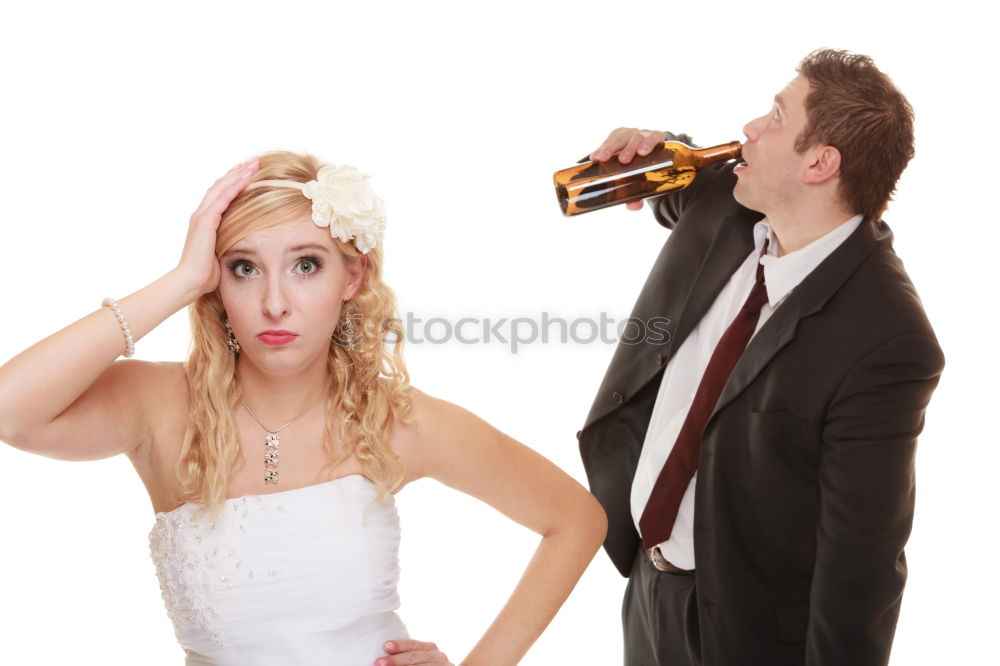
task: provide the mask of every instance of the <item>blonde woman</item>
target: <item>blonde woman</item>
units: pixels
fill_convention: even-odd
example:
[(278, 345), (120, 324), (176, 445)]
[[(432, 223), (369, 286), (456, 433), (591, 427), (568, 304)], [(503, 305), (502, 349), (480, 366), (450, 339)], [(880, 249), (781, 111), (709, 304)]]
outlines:
[[(399, 528), (393, 495), (416, 478), (429, 477), (483, 500), (544, 537), (512, 597), (462, 664), (516, 664), (552, 618), (603, 541), (607, 524), (602, 510), (590, 494), (547, 460), (456, 405), (427, 395), (408, 384), (394, 294), (382, 281), (383, 211), (364, 176), (351, 167), (325, 166), (312, 156), (276, 151), (234, 167), (210, 188), (192, 218), (180, 263), (157, 281), (117, 302), (107, 298), (100, 309), (29, 348), (0, 367), (0, 439), (20, 449), (60, 459), (86, 460), (126, 454), (148, 490), (156, 520), (149, 539), (165, 603), (188, 664), (236, 665), (311, 664), (357, 665), (451, 664), (434, 644), (410, 640), (397, 610)], [(122, 360), (151, 329), (190, 304), (193, 346), (186, 363)]]

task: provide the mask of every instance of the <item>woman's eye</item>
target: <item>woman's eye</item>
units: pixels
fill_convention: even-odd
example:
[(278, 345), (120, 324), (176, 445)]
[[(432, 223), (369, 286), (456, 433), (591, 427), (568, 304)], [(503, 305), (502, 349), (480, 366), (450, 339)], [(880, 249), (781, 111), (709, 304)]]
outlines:
[(318, 268), (318, 264), (315, 260), (309, 259), (302, 259), (297, 262), (296, 267), (301, 274), (310, 274), (315, 272)]
[(250, 263), (242, 260), (234, 262), (231, 266), (231, 271), (238, 277), (244, 278), (252, 276), (255, 269)]

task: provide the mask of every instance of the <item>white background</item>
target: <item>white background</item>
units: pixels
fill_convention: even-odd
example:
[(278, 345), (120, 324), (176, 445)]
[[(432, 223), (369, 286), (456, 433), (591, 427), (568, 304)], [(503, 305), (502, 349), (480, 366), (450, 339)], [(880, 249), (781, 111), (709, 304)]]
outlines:
[[(804, 54), (827, 45), (870, 54), (908, 96), (917, 113), (917, 156), (905, 174), (886, 219), (945, 350), (948, 366), (929, 410), (918, 452), (918, 504), (908, 555), (910, 573), (891, 663), (974, 663), (993, 650), (996, 600), (995, 495), (998, 438), (994, 429), (996, 223), (993, 194), (996, 98), (992, 25), (967, 2), (952, 2), (931, 12), (903, 2), (633, 3), (362, 3), (242, 2), (206, 3), (38, 2), (5, 8), (0, 30), (0, 220), (0, 362), (98, 307), (103, 296), (124, 297), (176, 265), (190, 215), (208, 186), (235, 163), (269, 148), (307, 151), (367, 171), (388, 208), (387, 281), (396, 289), (402, 312), (449, 317), (626, 317), (667, 232), (644, 213), (613, 209), (571, 219), (559, 214), (550, 175), (593, 149), (613, 127), (625, 125), (689, 132), (702, 145), (739, 139), (744, 122), (765, 112)], [(182, 659), (160, 597), (145, 538), (154, 519), (146, 493), (125, 457), (90, 463), (61, 463), (2, 446), (0, 456), (0, 639), (4, 664), (179, 664)], [(535, 547), (538, 537), (473, 500), (426, 480), (407, 488), (397, 498), (403, 524), (401, 614), (414, 637), (436, 641), (457, 663), (497, 613)], [(550, 344), (530, 344), (514, 355), (503, 344), (407, 346), (413, 385), (471, 410), (585, 481), (575, 440), (613, 351), (612, 344)], [(601, 551), (564, 608), (522, 663), (621, 663), (620, 602), (625, 583)], [(188, 348), (188, 318), (183, 310), (136, 344), (138, 359), (182, 360)]]

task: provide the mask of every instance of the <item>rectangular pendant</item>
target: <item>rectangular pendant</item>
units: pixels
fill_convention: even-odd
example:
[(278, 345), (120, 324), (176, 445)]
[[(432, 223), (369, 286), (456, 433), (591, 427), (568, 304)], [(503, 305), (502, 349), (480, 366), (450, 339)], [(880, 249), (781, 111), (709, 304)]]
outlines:
[(277, 485), (278, 481), (278, 451), (280, 440), (278, 433), (267, 433), (265, 443), (265, 469), (264, 478), (265, 484)]

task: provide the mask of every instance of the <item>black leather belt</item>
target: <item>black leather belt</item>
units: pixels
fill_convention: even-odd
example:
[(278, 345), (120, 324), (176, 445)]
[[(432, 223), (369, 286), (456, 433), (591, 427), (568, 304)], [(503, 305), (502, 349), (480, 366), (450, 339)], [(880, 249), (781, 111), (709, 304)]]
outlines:
[(664, 558), (658, 546), (655, 546), (645, 551), (652, 564), (657, 570), (673, 574), (694, 576), (694, 569), (688, 570), (677, 567)]

